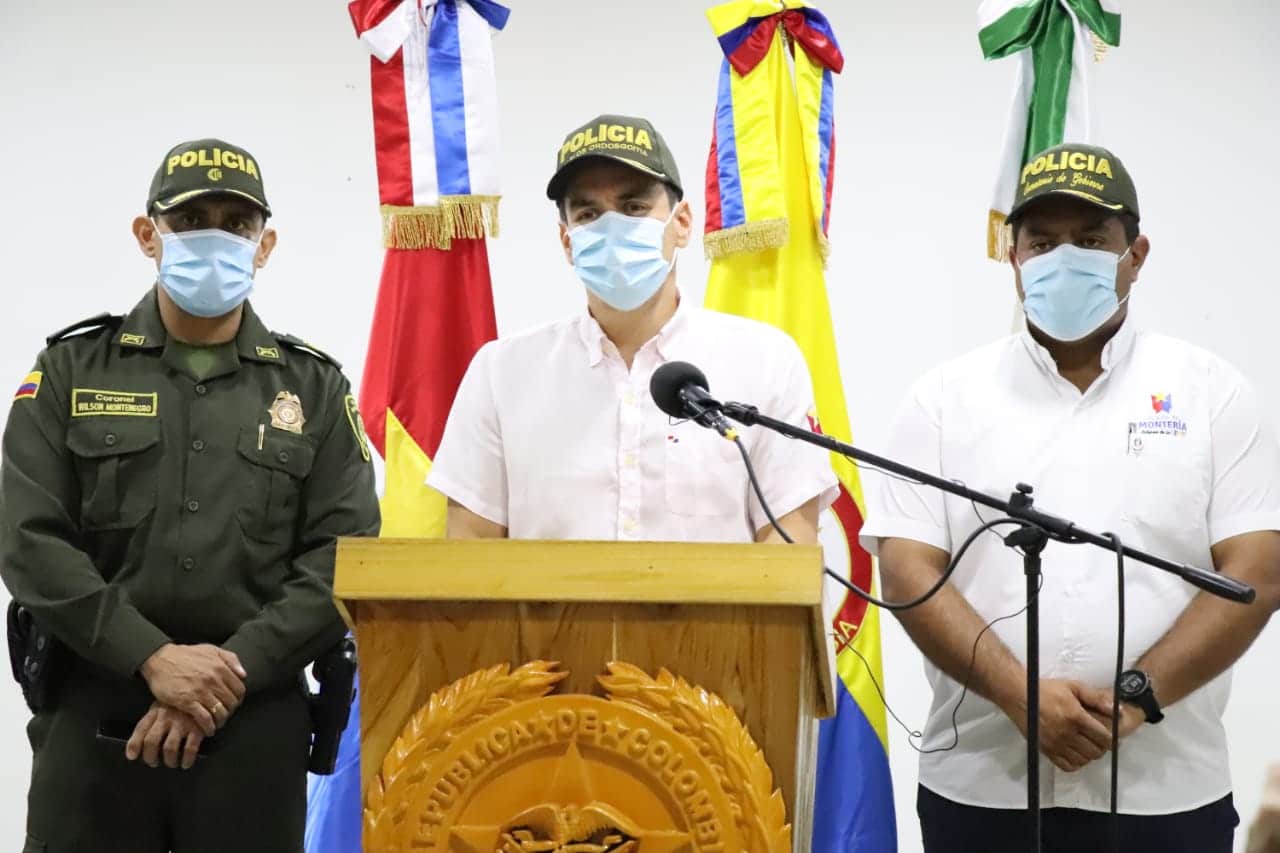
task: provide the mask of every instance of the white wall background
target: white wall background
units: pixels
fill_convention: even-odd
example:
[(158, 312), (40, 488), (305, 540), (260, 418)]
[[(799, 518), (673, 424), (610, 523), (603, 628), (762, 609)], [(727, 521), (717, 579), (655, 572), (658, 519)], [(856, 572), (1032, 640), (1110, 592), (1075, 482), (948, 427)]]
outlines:
[[(0, 292), (6, 307), (0, 339), (0, 376), (17, 385), (49, 331), (102, 310), (126, 311), (150, 283), (151, 269), (133, 246), (128, 223), (141, 210), (152, 171), (167, 148), (178, 140), (216, 134), (248, 147), (262, 164), (282, 241), (254, 300), (273, 328), (301, 333), (341, 358), (355, 381), (360, 378), (380, 260), (367, 65), (342, 2), (224, 0), (218, 3), (142, 0), (113, 4), (0, 2)], [(984, 64), (974, 35), (976, 0), (825, 1), (848, 62), (837, 87), (838, 164), (829, 282), (855, 436), (868, 450), (884, 447), (889, 413), (911, 380), (936, 362), (1009, 331), (1012, 307), (1011, 273), (983, 258), (985, 215), (1014, 72), (1011, 62)], [(1150, 325), (1208, 346), (1239, 365), (1260, 387), (1280, 423), (1280, 373), (1275, 366), (1276, 274), (1271, 260), (1280, 194), (1275, 152), (1280, 133), (1280, 7), (1271, 0), (1125, 0), (1124, 45), (1102, 64), (1095, 89), (1106, 142), (1122, 155), (1137, 181), (1154, 250), (1134, 299), (1136, 315)], [(719, 56), (702, 11), (711, 0), (553, 3), (513, 0), (512, 23), (497, 41), (504, 147), (503, 236), (490, 248), (500, 330), (506, 334), (577, 309), (582, 297), (554, 239), (554, 214), (543, 189), (563, 132), (602, 111), (652, 117), (678, 154), (694, 209), (699, 211)], [(1256, 808), (1265, 761), (1280, 755), (1275, 667), (1280, 631), (1273, 626), (1240, 664), (1228, 717), (1238, 804), (1246, 824)], [(0, 836), (10, 848), (23, 825), (28, 767), (24, 706), (6, 680), (0, 691)], [(888, 698), (908, 722), (923, 722), (928, 698), (917, 654), (892, 619), (884, 620)], [(900, 730), (890, 734), (903, 852), (920, 849), (914, 814), (915, 762)], [(680, 258), (685, 294), (700, 302), (707, 268), (697, 248)]]

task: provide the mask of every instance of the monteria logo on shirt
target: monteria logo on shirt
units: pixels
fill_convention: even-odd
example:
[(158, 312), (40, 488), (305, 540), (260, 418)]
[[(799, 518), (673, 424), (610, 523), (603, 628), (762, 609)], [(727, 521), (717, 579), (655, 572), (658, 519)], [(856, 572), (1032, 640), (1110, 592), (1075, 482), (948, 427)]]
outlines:
[(1181, 418), (1172, 416), (1158, 416), (1158, 417), (1142, 419), (1129, 424), (1129, 434), (1146, 435), (1159, 435), (1182, 436), (1186, 434), (1188, 430), (1187, 422)]
[(74, 388), (72, 395), (72, 417), (99, 416), (135, 416), (156, 417), (158, 397), (156, 392), (145, 393), (92, 389)]

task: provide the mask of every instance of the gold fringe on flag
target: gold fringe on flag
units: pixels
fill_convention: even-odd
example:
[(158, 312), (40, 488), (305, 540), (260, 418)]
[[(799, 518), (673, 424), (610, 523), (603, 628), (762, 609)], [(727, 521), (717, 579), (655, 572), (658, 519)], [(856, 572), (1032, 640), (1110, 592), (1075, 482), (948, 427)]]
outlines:
[(1013, 245), (1011, 228), (1004, 213), (996, 210), (989, 210), (987, 244), (988, 258), (1002, 262), (1007, 262), (1010, 249)]
[(383, 224), (383, 244), (385, 248), (414, 249), (434, 248), (447, 251), (450, 247), (452, 239), (475, 239), (499, 236), (498, 204), (501, 196), (468, 195), (440, 196), (440, 203), (435, 206), (405, 206), (383, 205), (381, 209)]
[(752, 252), (780, 248), (786, 245), (789, 239), (789, 225), (786, 217), (751, 222), (705, 234), (703, 240), (705, 256), (712, 261), (739, 252)]

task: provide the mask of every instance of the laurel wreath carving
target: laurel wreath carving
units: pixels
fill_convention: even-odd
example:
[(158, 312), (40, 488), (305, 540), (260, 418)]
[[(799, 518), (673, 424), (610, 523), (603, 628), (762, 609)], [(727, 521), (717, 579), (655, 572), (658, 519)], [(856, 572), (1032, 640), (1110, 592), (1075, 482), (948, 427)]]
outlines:
[(689, 738), (712, 768), (721, 787), (729, 798), (735, 821), (749, 850), (772, 853), (792, 850), (791, 827), (786, 821), (785, 804), (780, 790), (774, 789), (772, 772), (746, 727), (718, 696), (673, 675), (663, 667), (654, 679), (638, 667), (622, 662), (608, 664), (609, 674), (598, 678), (612, 701), (627, 704), (655, 715), (681, 735)]
[(416, 712), (386, 754), (380, 772), (370, 781), (364, 812), (364, 848), (394, 853), (408, 851), (414, 823), (406, 819), (414, 788), (424, 781), (434, 757), (447, 748), (459, 734), (476, 723), (514, 704), (541, 698), (549, 693), (569, 673), (553, 671), (557, 662), (532, 661), (511, 672), (509, 664), (500, 664), (470, 674), (433, 693), (426, 704)]
[[(772, 772), (744, 724), (718, 696), (675, 676), (663, 667), (655, 678), (629, 663), (615, 662), (608, 665), (608, 674), (598, 678), (611, 700), (650, 713), (692, 742), (711, 768), (730, 803), (734, 821), (748, 849), (762, 853), (778, 853), (791, 850), (791, 833), (781, 792), (773, 787)], [(364, 812), (364, 848), (392, 853), (408, 853), (415, 828), (408, 812), (416, 788), (427, 779), (433, 760), (470, 726), (514, 704), (539, 699), (549, 694), (568, 673), (554, 671), (556, 662), (532, 661), (513, 670), (505, 663), (472, 673), (433, 693), (388, 750), (379, 773), (370, 781)]]

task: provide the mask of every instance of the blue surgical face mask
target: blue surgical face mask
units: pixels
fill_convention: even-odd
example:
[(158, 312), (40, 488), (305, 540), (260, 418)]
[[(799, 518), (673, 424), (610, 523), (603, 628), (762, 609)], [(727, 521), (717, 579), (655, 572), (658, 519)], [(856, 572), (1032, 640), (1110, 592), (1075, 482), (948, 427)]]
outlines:
[(674, 216), (675, 210), (665, 221), (645, 216), (629, 216), (611, 210), (590, 222), (568, 230), (574, 270), (589, 290), (610, 306), (621, 311), (636, 310), (653, 296), (664, 282), (674, 263), (664, 258), (663, 249), (666, 226)]
[(1116, 296), (1116, 277), (1119, 261), (1128, 254), (1128, 250), (1120, 256), (1104, 250), (1083, 249), (1072, 244), (1063, 244), (1050, 251), (1020, 263), (1024, 311), (1030, 323), (1050, 337), (1063, 342), (1072, 342), (1084, 339), (1104, 325), (1119, 309), (1122, 303)]
[(254, 262), (259, 243), (218, 229), (204, 229), (192, 231), (160, 234), (163, 247), (157, 280), (181, 310), (195, 316), (209, 318), (226, 315), (246, 300), (253, 286), (255, 269)]

